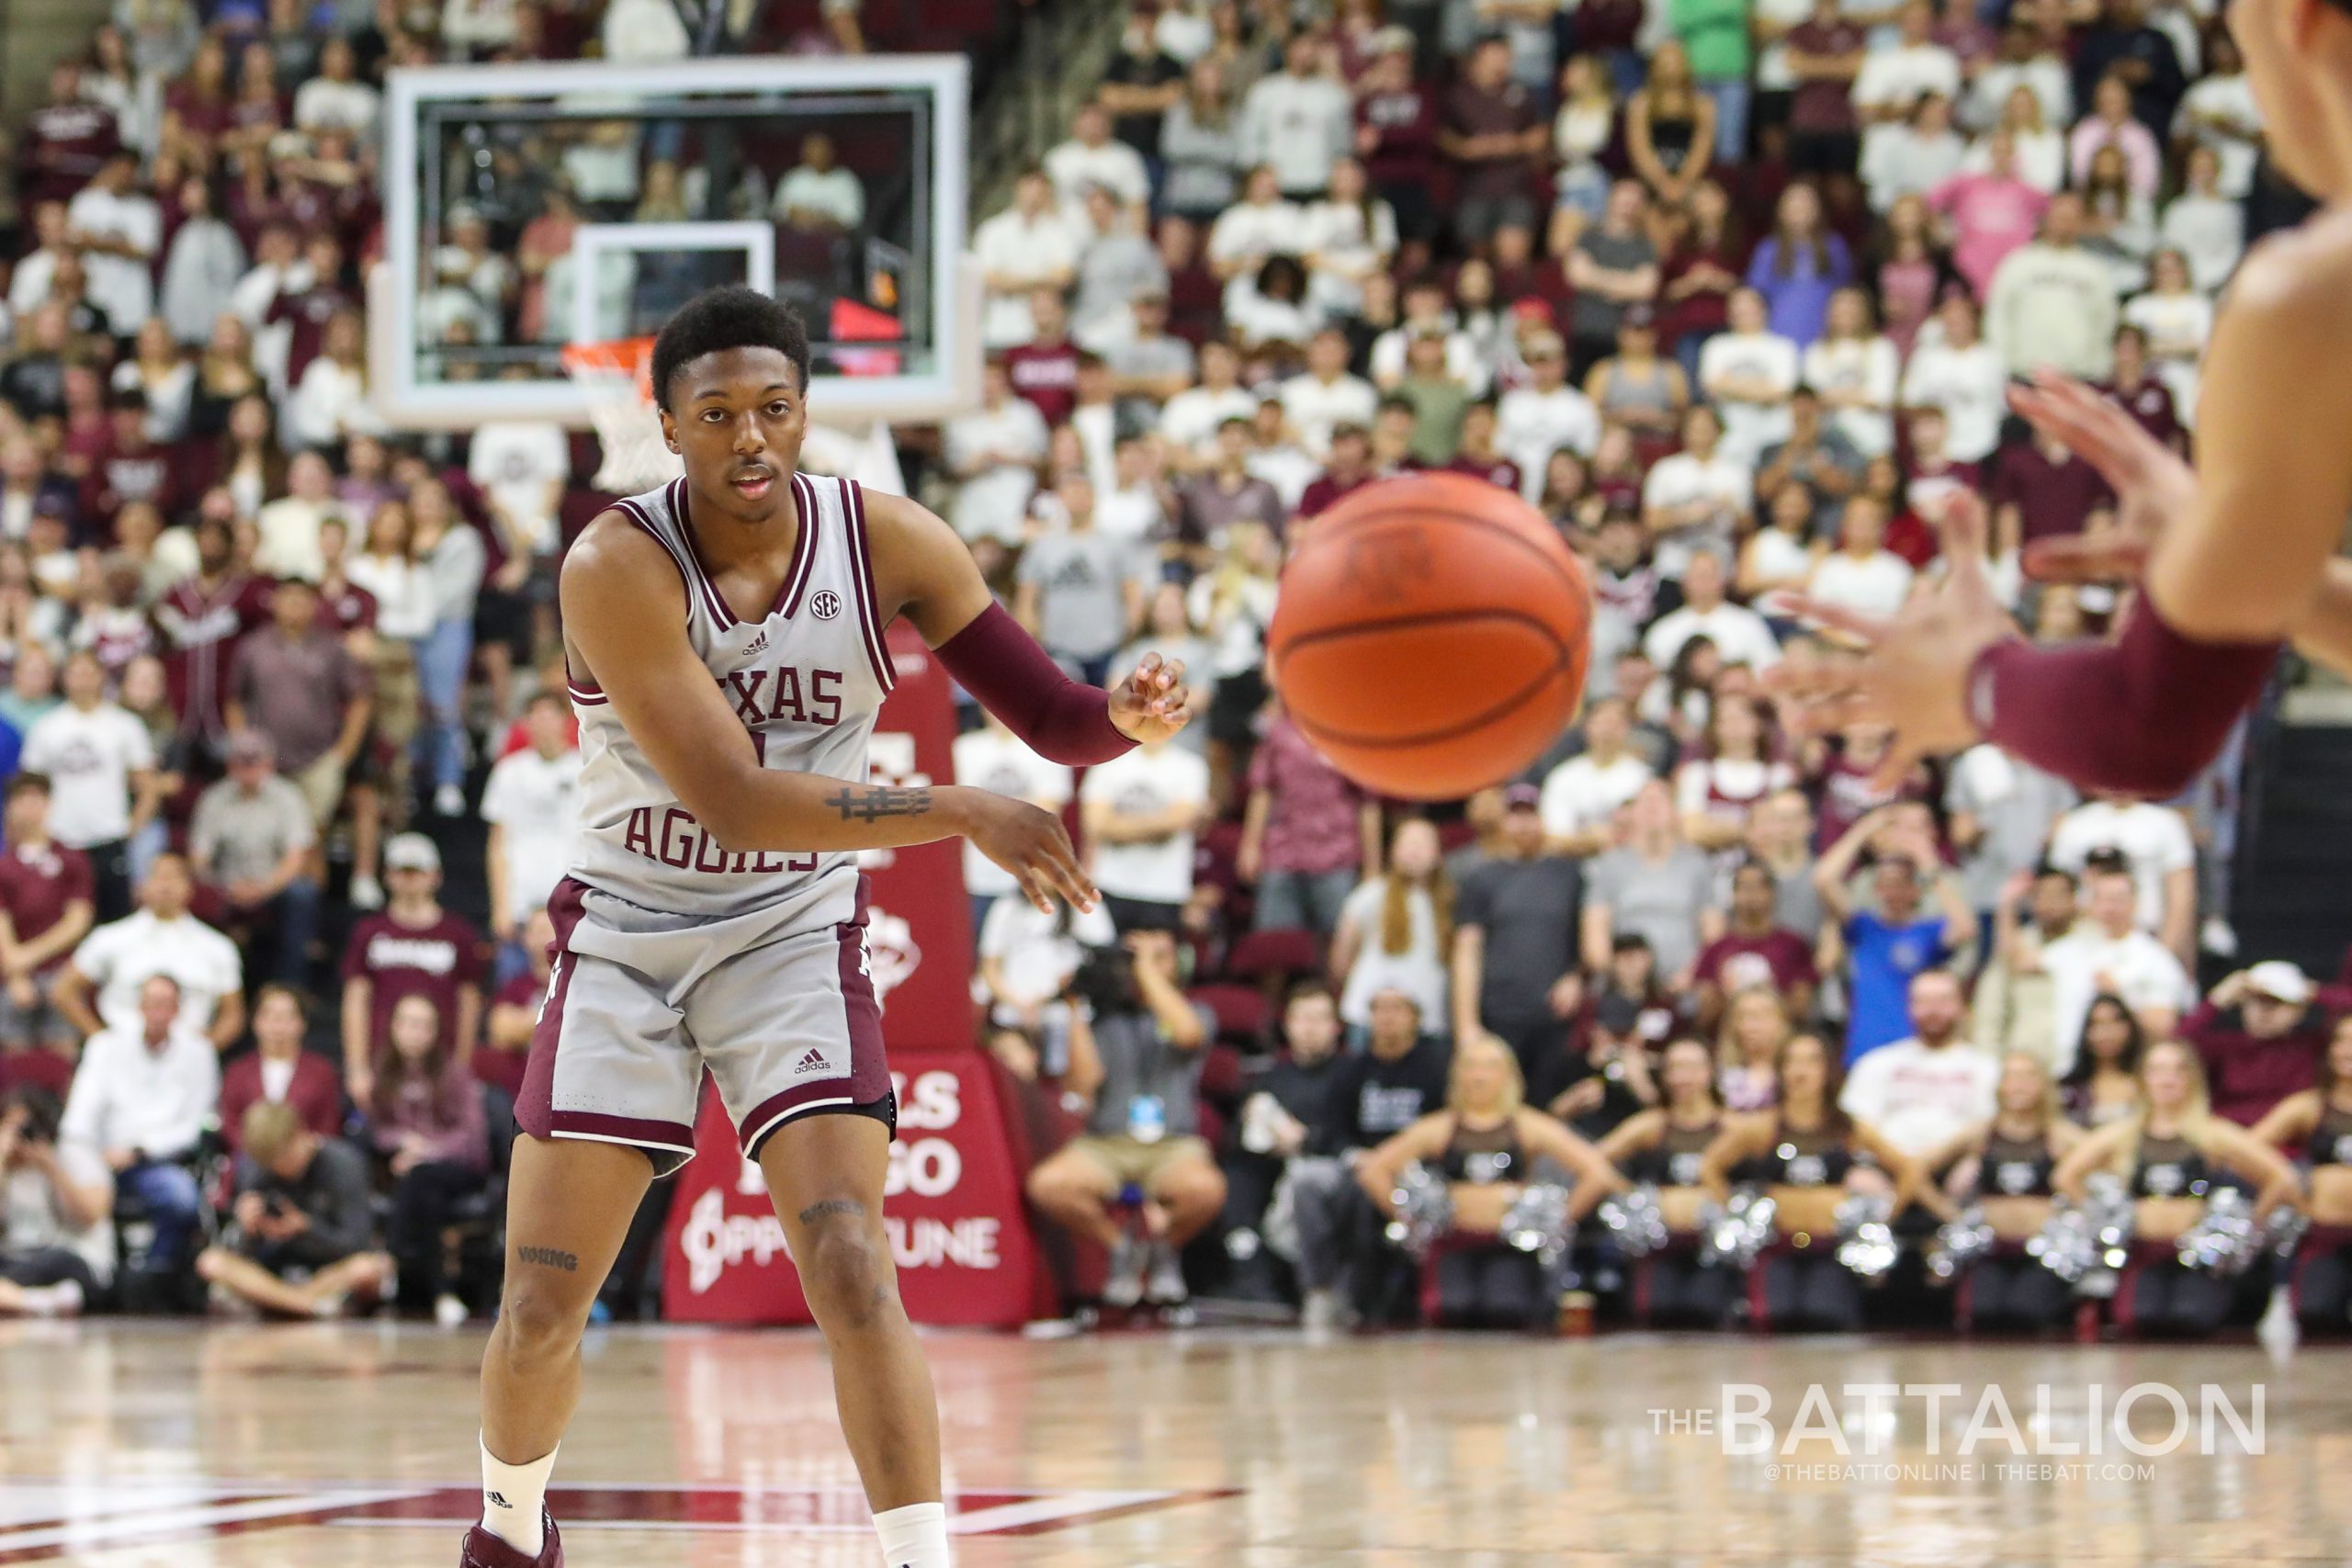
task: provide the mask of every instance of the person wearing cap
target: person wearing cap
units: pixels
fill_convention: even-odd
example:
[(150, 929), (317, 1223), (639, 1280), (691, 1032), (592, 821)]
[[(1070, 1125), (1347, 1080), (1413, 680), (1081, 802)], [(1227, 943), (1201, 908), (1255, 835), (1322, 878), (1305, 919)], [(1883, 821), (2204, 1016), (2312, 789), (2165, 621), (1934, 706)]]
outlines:
[(411, 831), (395, 835), (384, 848), (385, 878), (391, 895), (384, 911), (361, 920), (353, 930), (343, 958), (342, 1030), (346, 1086), (356, 1104), (367, 1111), (373, 1098), (376, 1061), (387, 1039), (391, 1010), (403, 997), (421, 994), (435, 1004), (440, 1018), (452, 1023), (451, 1044), (457, 1060), (469, 1065), (482, 1015), (483, 943), (474, 925), (438, 904), (442, 863), (436, 844), (424, 834)]
[(1540, 787), (1521, 781), (1505, 789), (1503, 825), (1492, 852), (1465, 873), (1460, 886), (1452, 961), (1455, 1038), (1473, 1038), (1483, 1029), (1509, 1043), (1525, 1075), (1555, 1048), (1584, 999), (1577, 960), (1583, 879), (1576, 861), (1548, 849)]
[(274, 772), (275, 750), (266, 734), (243, 728), (232, 734), (227, 750), (228, 776), (209, 786), (198, 798), (189, 831), (190, 859), (198, 880), (226, 900), (231, 923), (243, 926), (248, 948), (265, 927), (275, 932), (276, 959), (271, 976), (283, 985), (299, 988), (306, 985), (309, 950), (317, 930), (321, 888), (311, 873), (317, 837), (315, 817), (299, 786)]
[(1524, 340), (1521, 349), (1528, 369), (1528, 380), (1503, 392), (1497, 405), (1497, 446), (1520, 469), (1522, 496), (1532, 500), (1553, 452), (1566, 447), (1589, 459), (1600, 442), (1601, 419), (1589, 396), (1567, 381), (1567, 344), (1555, 332), (1536, 333)]
[(2351, 998), (2339, 992), (2324, 993), (2291, 962), (2269, 959), (2232, 974), (2221, 982), (2181, 1026), (2179, 1036), (2195, 1047), (2203, 1061), (2213, 1114), (2250, 1127), (2289, 1095), (2313, 1088), (2329, 1037), (2331, 1013), (2343, 1013)]

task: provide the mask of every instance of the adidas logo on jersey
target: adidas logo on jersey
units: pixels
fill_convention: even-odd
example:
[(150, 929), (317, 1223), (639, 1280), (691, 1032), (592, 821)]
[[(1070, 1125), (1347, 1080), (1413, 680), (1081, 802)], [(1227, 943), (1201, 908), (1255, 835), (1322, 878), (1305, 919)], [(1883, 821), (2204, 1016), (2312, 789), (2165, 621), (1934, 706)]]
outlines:
[(811, 1048), (795, 1066), (793, 1072), (794, 1077), (805, 1076), (812, 1072), (825, 1071), (829, 1069), (830, 1064), (820, 1049)]
[(742, 657), (748, 657), (764, 651), (768, 645), (768, 637), (765, 631), (762, 630), (743, 651)]

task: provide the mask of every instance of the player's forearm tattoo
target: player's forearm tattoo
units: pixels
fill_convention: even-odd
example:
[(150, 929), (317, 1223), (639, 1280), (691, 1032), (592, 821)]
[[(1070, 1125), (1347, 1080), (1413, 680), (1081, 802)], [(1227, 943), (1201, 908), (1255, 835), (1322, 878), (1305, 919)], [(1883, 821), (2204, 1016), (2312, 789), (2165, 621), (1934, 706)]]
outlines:
[(535, 1264), (571, 1272), (578, 1272), (578, 1256), (568, 1252), (537, 1247), (521, 1246), (516, 1248), (517, 1261), (526, 1264)]
[(857, 788), (845, 786), (826, 799), (826, 804), (835, 808), (843, 821), (874, 822), (886, 818), (914, 817), (928, 814), (932, 802), (930, 789), (878, 786)]
[(830, 1217), (862, 1217), (866, 1212), (863, 1204), (855, 1200), (823, 1200), (802, 1210), (797, 1216), (798, 1223), (807, 1225)]

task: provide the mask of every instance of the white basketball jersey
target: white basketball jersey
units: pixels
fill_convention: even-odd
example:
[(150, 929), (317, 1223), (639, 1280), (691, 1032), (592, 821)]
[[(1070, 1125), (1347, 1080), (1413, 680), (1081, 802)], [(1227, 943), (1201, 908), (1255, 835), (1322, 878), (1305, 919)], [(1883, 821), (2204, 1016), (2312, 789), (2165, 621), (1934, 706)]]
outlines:
[[(793, 480), (801, 523), (796, 551), (776, 599), (762, 620), (738, 620), (702, 565), (686, 516), (687, 491), (683, 478), (617, 505), (669, 551), (686, 584), (688, 640), (749, 733), (766, 769), (830, 776), (865, 787), (868, 739), (893, 678), (874, 592), (862, 492), (854, 482), (796, 473)], [(577, 880), (645, 910), (700, 920), (759, 914), (780, 934), (822, 928), (854, 917), (858, 873), (854, 852), (728, 852), (702, 830), (622, 726), (600, 688), (574, 674), (570, 692), (580, 724), (582, 827), (571, 873)]]

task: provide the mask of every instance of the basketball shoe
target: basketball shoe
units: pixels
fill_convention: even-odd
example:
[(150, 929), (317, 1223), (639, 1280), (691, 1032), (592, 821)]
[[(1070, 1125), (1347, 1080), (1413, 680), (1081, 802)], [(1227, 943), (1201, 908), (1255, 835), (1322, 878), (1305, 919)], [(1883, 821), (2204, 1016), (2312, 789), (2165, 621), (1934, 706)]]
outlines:
[(564, 1559), (559, 1532), (551, 1516), (542, 1509), (544, 1541), (537, 1557), (526, 1557), (519, 1550), (479, 1523), (469, 1529), (464, 1540), (459, 1568), (562, 1568)]

